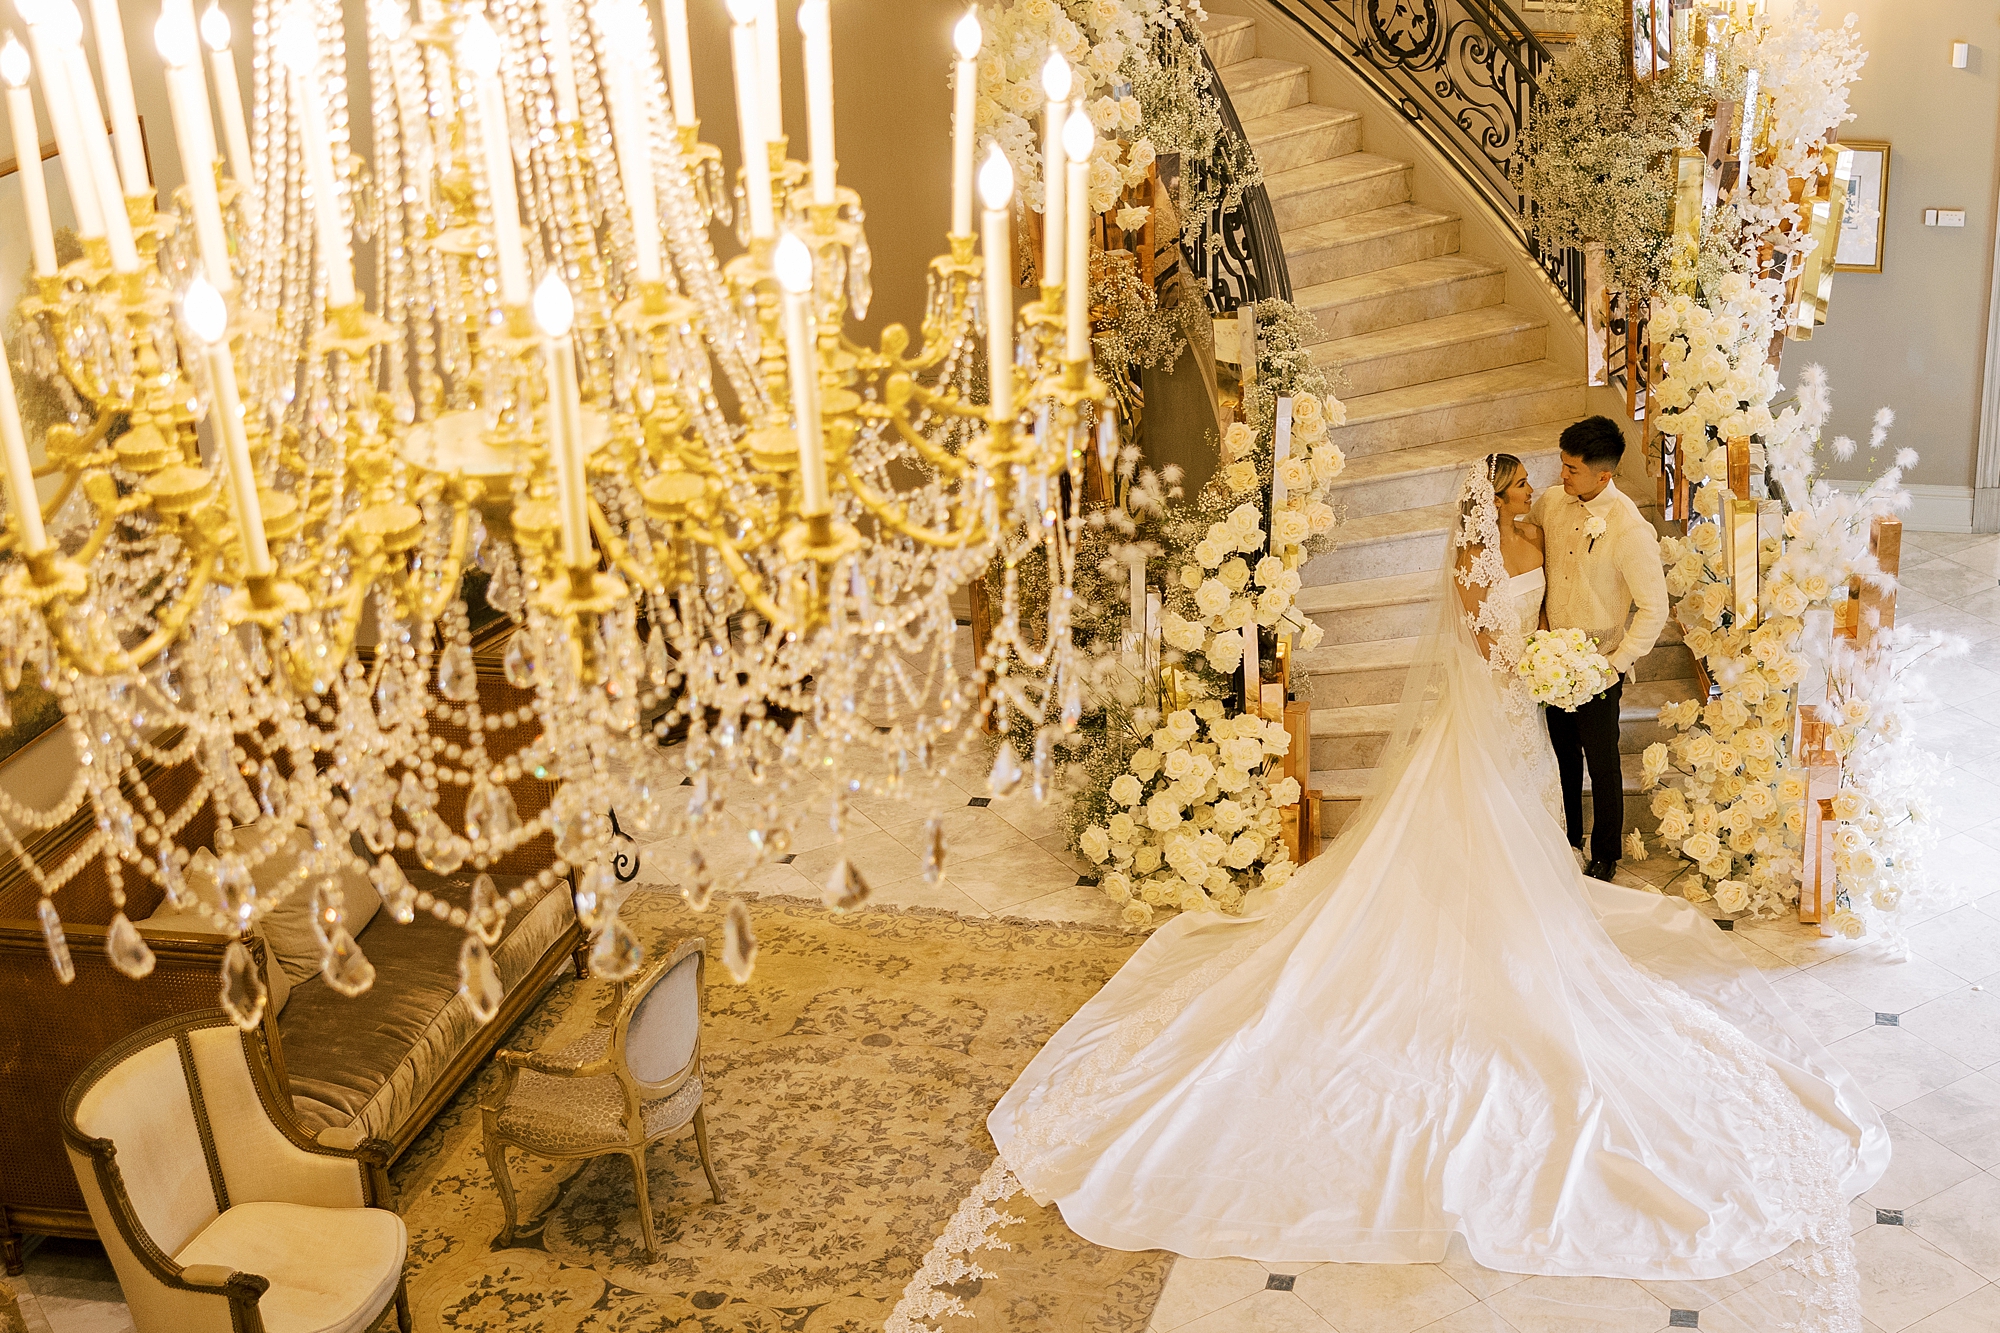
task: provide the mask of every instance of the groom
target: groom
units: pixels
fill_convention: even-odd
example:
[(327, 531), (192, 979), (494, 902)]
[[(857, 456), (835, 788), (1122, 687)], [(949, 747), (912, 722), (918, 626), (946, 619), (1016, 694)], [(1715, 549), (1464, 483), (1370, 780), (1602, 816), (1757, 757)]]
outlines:
[(1653, 647), (1667, 620), (1668, 598), (1656, 533), (1633, 501), (1620, 492), (1611, 480), (1626, 447), (1620, 426), (1604, 416), (1592, 416), (1566, 427), (1559, 439), (1562, 490), (1545, 492), (1535, 500), (1529, 517), (1545, 531), (1546, 615), (1551, 628), (1580, 628), (1595, 639), (1619, 677), (1608, 690), (1574, 710), (1547, 709), (1547, 725), (1560, 772), (1569, 840), (1583, 848), (1582, 774), (1588, 764), (1595, 811), (1585, 875), (1611, 881), (1619, 857), (1623, 827), (1623, 782), (1620, 764), (1619, 720), (1623, 678)]

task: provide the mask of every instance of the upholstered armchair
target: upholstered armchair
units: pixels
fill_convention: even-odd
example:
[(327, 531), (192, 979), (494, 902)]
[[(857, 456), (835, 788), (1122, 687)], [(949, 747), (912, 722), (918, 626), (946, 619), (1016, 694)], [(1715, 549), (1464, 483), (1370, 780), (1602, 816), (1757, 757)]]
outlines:
[(177, 1016), (144, 1028), (105, 1051), (71, 1086), (63, 1103), (62, 1128), (69, 1156), (99, 1236), (105, 1244), (139, 1333), (363, 1333), (394, 1304), (402, 1333), (411, 1328), (403, 1278), (408, 1231), (389, 1205), (385, 1143), (345, 1142), (337, 1129), (310, 1139), (292, 1120), (290, 1094), (280, 1091), (258, 1033), (245, 1033), (218, 1010)]
[(703, 939), (688, 937), (635, 978), (618, 998), (610, 1026), (596, 1028), (554, 1054), (505, 1050), (498, 1053), (504, 1076), (495, 1099), (481, 1108), (486, 1152), (507, 1221), (498, 1243), (511, 1244), (517, 1228), (516, 1201), (505, 1155), (509, 1145), (548, 1160), (576, 1160), (616, 1154), (631, 1160), (643, 1240), (649, 1259), (660, 1257), (647, 1185), (646, 1150), (690, 1125), (714, 1201), (723, 1198), (711, 1161), (702, 1104), (700, 1029), (705, 956)]

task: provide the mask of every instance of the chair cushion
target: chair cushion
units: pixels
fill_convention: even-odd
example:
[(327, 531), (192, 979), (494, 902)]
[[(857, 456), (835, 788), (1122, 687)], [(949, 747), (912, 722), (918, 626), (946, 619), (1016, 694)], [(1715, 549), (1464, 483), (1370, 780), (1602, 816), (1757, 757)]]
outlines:
[[(584, 1078), (558, 1077), (522, 1070), (497, 1121), (500, 1133), (532, 1152), (557, 1155), (627, 1144), (624, 1093), (613, 1075)], [(687, 1124), (701, 1104), (702, 1084), (698, 1074), (667, 1096), (641, 1103), (647, 1139)], [(596, 1028), (549, 1057), (559, 1063), (577, 1068), (603, 1056), (611, 1029)]]
[(174, 1256), (179, 1265), (211, 1264), (267, 1278), (271, 1285), (258, 1304), (266, 1333), (361, 1333), (390, 1301), (403, 1271), (408, 1238), (403, 1220), (393, 1212), (382, 1208), (324, 1208), (278, 1202), (240, 1204), (222, 1213)]
[[(409, 1112), (431, 1092), (440, 1073), (480, 1030), (459, 992), (458, 961), (464, 932), (426, 915), (405, 926), (382, 912), (357, 941), (377, 971), (374, 986), (359, 997), (342, 997), (318, 977), (300, 984), (279, 1025), (297, 1119), (312, 1134), (327, 1126), (358, 1125), (366, 1134), (390, 1138)], [(567, 887), (537, 892), (522, 877), (494, 876), (501, 893), (526, 882), (537, 896), (509, 914), (503, 939), (492, 953), (504, 984), (510, 992), (533, 969), (575, 918)], [(472, 871), (449, 882), (419, 872), (411, 875), (413, 883), (461, 903), (468, 897)]]

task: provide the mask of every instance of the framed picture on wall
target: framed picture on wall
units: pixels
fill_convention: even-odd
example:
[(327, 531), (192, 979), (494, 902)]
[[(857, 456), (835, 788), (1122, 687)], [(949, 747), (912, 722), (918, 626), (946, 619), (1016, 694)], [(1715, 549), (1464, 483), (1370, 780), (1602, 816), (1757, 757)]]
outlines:
[(1840, 146), (1851, 153), (1850, 177), (1835, 254), (1835, 270), (1847, 272), (1881, 272), (1883, 267), (1884, 237), (1891, 145), (1887, 141), (1843, 140)]

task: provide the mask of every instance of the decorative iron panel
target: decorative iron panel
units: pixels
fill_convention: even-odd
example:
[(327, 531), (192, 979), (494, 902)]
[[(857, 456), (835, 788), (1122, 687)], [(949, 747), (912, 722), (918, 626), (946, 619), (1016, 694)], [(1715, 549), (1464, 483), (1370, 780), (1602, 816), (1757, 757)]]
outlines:
[(1228, 315), (1243, 305), (1270, 298), (1291, 299), (1292, 291), (1282, 242), (1266, 188), (1261, 182), (1241, 190), (1234, 206), (1229, 205), (1230, 182), (1227, 176), (1237, 155), (1229, 148), (1247, 143), (1242, 124), (1198, 32), (1192, 32), (1219, 103), (1225, 143), (1211, 162), (1183, 162), (1180, 168), (1190, 174), (1193, 193), (1216, 186), (1217, 202), (1203, 218), (1187, 220), (1182, 232), (1182, 253), (1193, 279), (1202, 287), (1212, 315)]

